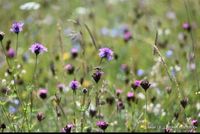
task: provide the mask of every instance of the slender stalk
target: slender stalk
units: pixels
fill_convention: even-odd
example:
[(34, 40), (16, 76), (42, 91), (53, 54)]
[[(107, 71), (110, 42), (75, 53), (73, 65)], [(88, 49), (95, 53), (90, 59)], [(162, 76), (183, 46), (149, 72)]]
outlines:
[(77, 129), (76, 122), (76, 102), (75, 101), (76, 91), (74, 89), (73, 93), (73, 97), (74, 107), (74, 114), (73, 112), (74, 116), (74, 121), (75, 131), (76, 133), (76, 127)]
[(17, 33), (17, 37), (16, 48), (16, 58), (17, 58), (18, 46), (18, 35)]
[[(188, 33), (190, 33), (190, 37), (192, 42), (192, 51), (194, 54), (194, 59), (195, 65), (197, 63), (196, 60), (195, 51), (195, 47), (196, 41), (194, 39), (193, 35), (193, 31), (192, 30)], [(197, 89), (198, 87), (197, 91), (200, 90), (199, 80), (198, 76), (198, 72), (197, 69), (195, 69), (193, 74), (195, 77), (197, 85)], [(184, 5), (186, 10), (187, 16), (187, 18), (190, 25), (190, 23), (189, 10), (185, 0), (184, 1)]]
[[(4, 106), (2, 106), (2, 111), (7, 120), (10, 125), (11, 125), (11, 122), (7, 114), (6, 114)], [(12, 125), (14, 132), (16, 132), (14, 125), (15, 124)]]
[(85, 23), (84, 25), (90, 36), (92, 40), (94, 46), (97, 51), (97, 46), (94, 36), (93, 36), (91, 31), (87, 25)]
[[(32, 115), (33, 101), (33, 92), (31, 88), (30, 97), (30, 103), (31, 101), (30, 108), (30, 115), (31, 113), (30, 120), (30, 124), (32, 124)], [(35, 79), (36, 75), (37, 65), (38, 56), (36, 53), (36, 57), (34, 70), (32, 78), (32, 82), (34, 86), (35, 84)]]
[[(16, 84), (15, 83), (15, 79), (13, 75), (12, 75), (14, 82), (14, 87), (15, 91), (14, 91), (17, 96), (19, 100), (22, 104), (22, 107), (24, 111), (24, 105), (23, 101), (21, 101), (19, 94), (17, 90)], [(4, 56), (5, 54), (7, 64), (9, 68), (10, 70), (11, 68), (10, 63), (6, 54), (5, 47), (4, 49), (3, 43), (1, 40), (1, 46), (3, 50)], [(27, 118), (26, 113), (24, 113), (26, 120)], [(27, 123), (28, 123), (28, 122), (27, 121)]]
[[(81, 123), (81, 132), (83, 132), (83, 130), (85, 119), (85, 109), (83, 109)], [(84, 108), (85, 103), (85, 99), (86, 95), (84, 93), (82, 103), (82, 108)]]
[(146, 102), (145, 107), (145, 130), (147, 131), (148, 126), (147, 125), (147, 92), (145, 90), (145, 98)]
[(7, 56), (6, 53), (5, 49), (3, 45), (3, 42), (1, 40), (1, 46), (6, 59), (7, 64), (10, 70), (10, 64)]

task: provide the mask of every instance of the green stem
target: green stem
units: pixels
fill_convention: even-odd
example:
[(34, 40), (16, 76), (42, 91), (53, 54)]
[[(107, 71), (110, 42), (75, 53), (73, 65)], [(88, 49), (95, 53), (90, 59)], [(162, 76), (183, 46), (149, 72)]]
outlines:
[[(4, 115), (7, 119), (7, 120), (11, 126), (11, 122), (7, 114), (6, 114), (4, 106), (2, 106), (2, 111)], [(14, 132), (16, 132), (14, 125), (15, 124), (12, 125)]]
[(147, 126), (148, 128), (147, 123), (147, 92), (145, 90), (145, 98), (146, 102), (145, 109), (145, 126), (146, 126), (145, 130), (147, 131)]
[[(81, 132), (83, 132), (83, 126), (84, 128), (83, 124), (84, 126), (85, 116), (85, 109), (83, 109), (81, 123)], [(85, 102), (85, 93), (83, 96), (82, 104), (82, 108), (84, 108)]]
[(76, 122), (76, 111), (75, 113), (76, 109), (76, 102), (75, 101), (76, 91), (74, 89), (73, 93), (73, 97), (74, 107), (74, 114), (73, 112), (74, 116), (74, 121), (75, 131), (76, 133), (76, 127), (77, 129)]
[(1, 46), (3, 50), (4, 56), (5, 54), (7, 64), (10, 70), (10, 64), (8, 60), (8, 56), (7, 58), (6, 53), (4, 46), (3, 47), (3, 42), (1, 40)]
[(16, 56), (17, 58), (18, 46), (18, 35), (17, 33), (17, 37), (16, 48)]
[[(31, 88), (30, 97), (31, 101), (30, 99), (31, 102), (30, 107), (30, 115), (31, 113), (30, 120), (30, 124), (32, 124), (32, 115), (33, 101), (33, 92)], [(37, 67), (37, 63), (38, 57), (36, 53), (36, 57), (34, 70), (32, 80), (32, 84), (35, 85), (35, 79)]]

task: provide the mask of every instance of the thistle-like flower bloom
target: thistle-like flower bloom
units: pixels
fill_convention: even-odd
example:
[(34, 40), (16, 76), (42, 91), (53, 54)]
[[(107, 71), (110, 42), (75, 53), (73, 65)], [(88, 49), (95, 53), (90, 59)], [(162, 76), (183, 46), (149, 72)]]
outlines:
[(182, 26), (184, 30), (190, 31), (191, 29), (191, 25), (189, 23), (185, 22), (185, 24), (184, 22)]
[(48, 96), (47, 95), (48, 90), (46, 89), (40, 89), (39, 88), (38, 93), (40, 97), (40, 98), (44, 99)]
[(69, 64), (65, 65), (65, 70), (66, 70), (68, 74), (73, 74), (74, 70), (75, 69), (73, 65)]
[(99, 51), (99, 56), (102, 58), (107, 58), (108, 62), (109, 61), (113, 59), (113, 51), (111, 49), (107, 48), (100, 48)]
[(79, 82), (75, 80), (74, 80), (70, 82), (69, 87), (73, 90), (75, 90), (79, 88)]
[(119, 96), (123, 91), (120, 89), (116, 89), (116, 95)]
[(40, 112), (38, 112), (37, 116), (37, 120), (40, 122), (45, 119), (44, 113)]
[(78, 49), (76, 48), (72, 48), (71, 51), (71, 56), (72, 58), (76, 58), (78, 55)]
[(146, 93), (147, 90), (147, 88), (148, 90), (151, 85), (147, 80), (142, 80), (140, 84), (141, 86), (145, 91)]
[(187, 107), (188, 102), (188, 98), (185, 97), (185, 98), (180, 101), (180, 103), (185, 110), (186, 105)]
[(134, 90), (135, 89), (140, 86), (141, 82), (140, 80), (135, 80), (134, 83), (131, 84), (131, 86)]
[(108, 123), (104, 121), (97, 121), (96, 125), (103, 130), (104, 130), (108, 127)]
[(57, 85), (57, 87), (61, 93), (64, 89), (65, 87), (65, 85), (61, 83), (60, 83)]
[(38, 43), (34, 43), (29, 49), (31, 50), (31, 52), (36, 54), (37, 55), (44, 52), (47, 52), (47, 48), (42, 45), (43, 44)]
[(101, 77), (103, 73), (101, 70), (96, 70), (96, 72), (94, 72), (92, 76), (96, 83), (98, 83), (101, 78)]
[(12, 26), (10, 30), (12, 32), (16, 33), (17, 34), (23, 30), (23, 27), (24, 23), (20, 22), (14, 22), (12, 25)]
[(13, 48), (9, 48), (7, 52), (7, 56), (10, 58), (16, 57), (15, 56), (16, 54), (14, 49)]
[(129, 101), (133, 100), (131, 101), (134, 101), (135, 96), (133, 92), (128, 92), (127, 95), (127, 100)]
[(194, 119), (192, 121), (192, 125), (196, 127), (198, 126), (198, 120)]
[(5, 33), (1, 31), (0, 32), (0, 41), (2, 41), (4, 37)]
[(69, 133), (71, 132), (71, 129), (75, 126), (72, 124), (67, 124), (62, 130), (62, 132)]

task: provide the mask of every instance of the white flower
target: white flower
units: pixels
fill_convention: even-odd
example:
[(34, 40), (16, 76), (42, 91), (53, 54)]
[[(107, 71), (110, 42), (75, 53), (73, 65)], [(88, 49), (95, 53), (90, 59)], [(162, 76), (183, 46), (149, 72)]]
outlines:
[(40, 8), (40, 4), (35, 2), (28, 2), (26, 3), (25, 3), (22, 5), (20, 7), (21, 10), (36, 10)]
[(78, 14), (83, 15), (88, 13), (89, 11), (87, 8), (83, 7), (79, 7), (75, 9), (75, 12)]

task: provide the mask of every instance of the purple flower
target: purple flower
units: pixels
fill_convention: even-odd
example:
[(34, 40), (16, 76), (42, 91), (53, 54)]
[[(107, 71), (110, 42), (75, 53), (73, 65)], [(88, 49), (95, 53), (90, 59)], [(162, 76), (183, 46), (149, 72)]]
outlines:
[(71, 51), (71, 56), (72, 58), (76, 58), (78, 55), (78, 49), (76, 48), (72, 48)]
[(57, 85), (57, 87), (61, 93), (64, 89), (65, 87), (65, 85), (61, 83), (60, 83)]
[(72, 124), (67, 124), (62, 130), (62, 132), (69, 133), (71, 132), (71, 129), (75, 126)]
[(79, 88), (79, 82), (75, 80), (74, 80), (70, 82), (69, 87), (73, 90), (75, 90)]
[(10, 58), (14, 58), (16, 53), (15, 52), (13, 48), (9, 48), (7, 52), (7, 56)]
[(66, 70), (68, 74), (73, 74), (74, 70), (74, 66), (70, 64), (66, 64), (68, 65), (65, 65), (65, 70)]
[(124, 41), (127, 42), (132, 39), (132, 36), (130, 32), (128, 31), (124, 33)]
[(12, 25), (12, 26), (10, 30), (12, 32), (16, 33), (17, 34), (23, 30), (23, 27), (24, 23), (20, 22), (14, 22)]
[(121, 70), (127, 74), (129, 74), (130, 70), (128, 65), (126, 64), (121, 64)]
[(102, 58), (107, 58), (108, 62), (109, 61), (113, 59), (113, 51), (111, 49), (107, 48), (101, 48), (99, 49), (100, 53), (99, 51), (99, 56)]
[(134, 90), (135, 89), (140, 86), (141, 82), (141, 80), (135, 80), (133, 84), (131, 84), (131, 86)]
[(101, 77), (103, 73), (102, 71), (98, 70), (95, 71), (97, 72), (94, 72), (92, 76), (96, 83), (98, 83), (101, 78)]
[(43, 44), (38, 43), (34, 43), (29, 49), (31, 50), (31, 52), (36, 54), (37, 56), (39, 54), (47, 51), (47, 48), (42, 45)]
[(192, 121), (192, 125), (196, 127), (198, 126), (198, 120), (194, 119)]
[(47, 95), (48, 90), (46, 89), (40, 89), (39, 88), (38, 93), (40, 97), (40, 98), (44, 99), (48, 96)]
[(37, 120), (40, 122), (45, 119), (44, 113), (40, 112), (38, 112), (37, 115)]
[(182, 28), (185, 30), (190, 31), (191, 29), (191, 25), (189, 23), (185, 22), (184, 24), (183, 22)]
[(120, 89), (116, 89), (116, 93), (118, 97), (123, 91)]
[(133, 92), (128, 92), (127, 95), (127, 99), (128, 101), (133, 100), (134, 100), (135, 96)]
[(108, 127), (108, 123), (104, 121), (97, 121), (96, 125), (103, 130), (104, 130)]
[(119, 100), (117, 103), (117, 110), (120, 111), (124, 109), (125, 109), (125, 108), (124, 104), (122, 100)]

